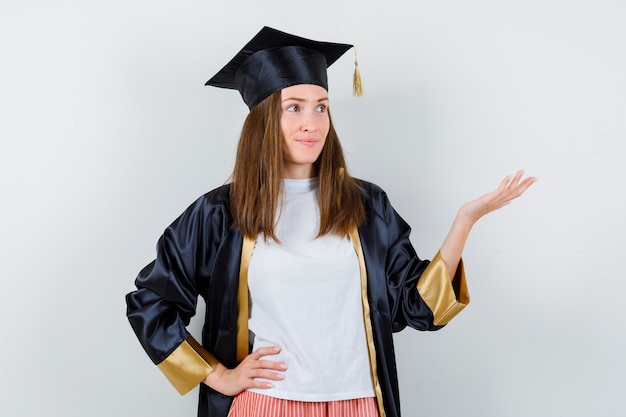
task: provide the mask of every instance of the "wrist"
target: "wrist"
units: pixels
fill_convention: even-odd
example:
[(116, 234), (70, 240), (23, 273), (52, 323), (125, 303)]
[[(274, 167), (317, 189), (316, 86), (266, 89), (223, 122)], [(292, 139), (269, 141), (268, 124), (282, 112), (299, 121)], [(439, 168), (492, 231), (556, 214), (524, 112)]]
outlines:
[(472, 216), (465, 211), (461, 208), (457, 213), (453, 223), (452, 227), (464, 233), (469, 233), (474, 224), (480, 219)]
[(207, 375), (203, 381), (206, 385), (214, 389), (219, 386), (219, 381), (224, 372), (227, 368), (219, 362), (208, 375)]

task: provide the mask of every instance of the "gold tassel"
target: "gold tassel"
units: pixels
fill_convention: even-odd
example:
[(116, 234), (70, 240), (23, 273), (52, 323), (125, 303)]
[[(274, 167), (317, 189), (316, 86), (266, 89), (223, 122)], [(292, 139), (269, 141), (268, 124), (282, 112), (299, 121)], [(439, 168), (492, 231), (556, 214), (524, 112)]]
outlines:
[(363, 96), (363, 89), (361, 77), (358, 66), (358, 62), (356, 48), (354, 48), (355, 54), (355, 68), (353, 78), (353, 95), (357, 97), (359, 97)]

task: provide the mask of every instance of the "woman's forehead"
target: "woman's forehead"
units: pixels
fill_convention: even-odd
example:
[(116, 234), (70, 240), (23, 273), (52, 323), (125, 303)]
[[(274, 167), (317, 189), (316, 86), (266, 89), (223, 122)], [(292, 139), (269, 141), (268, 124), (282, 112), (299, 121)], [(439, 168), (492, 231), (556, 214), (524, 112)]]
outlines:
[(296, 100), (310, 100), (315, 101), (328, 100), (328, 94), (327, 90), (320, 86), (312, 84), (299, 84), (288, 87), (281, 90), (281, 100), (287, 100), (291, 99)]

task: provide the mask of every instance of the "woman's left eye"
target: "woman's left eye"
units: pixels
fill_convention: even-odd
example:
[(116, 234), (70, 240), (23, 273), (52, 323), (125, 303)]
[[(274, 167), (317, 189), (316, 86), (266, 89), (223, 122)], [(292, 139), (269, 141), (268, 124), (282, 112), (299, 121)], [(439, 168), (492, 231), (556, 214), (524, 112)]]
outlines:
[(316, 111), (321, 113), (326, 111), (326, 106), (324, 105), (319, 105), (316, 107)]

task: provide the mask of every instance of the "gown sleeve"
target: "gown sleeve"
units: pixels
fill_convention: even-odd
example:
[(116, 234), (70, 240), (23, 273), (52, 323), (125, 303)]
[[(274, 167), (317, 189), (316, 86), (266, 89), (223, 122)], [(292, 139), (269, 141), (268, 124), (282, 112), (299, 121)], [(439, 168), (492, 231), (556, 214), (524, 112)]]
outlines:
[(201, 198), (192, 205), (173, 223), (168, 227), (158, 241), (156, 259), (140, 271), (135, 281), (137, 289), (126, 296), (128, 319), (141, 344), (150, 358), (160, 369), (181, 395), (189, 391), (199, 384), (219, 363), (217, 359), (207, 351), (191, 336), (186, 327), (195, 313), (200, 286), (208, 285), (217, 240), (223, 226), (221, 220), (223, 216), (218, 207), (213, 207)]
[(466, 280), (463, 262), (461, 259), (452, 279), (439, 253), (430, 261), (419, 259), (409, 239), (411, 228), (393, 208), (385, 196), (383, 200), (383, 217), (387, 227), (387, 248), (385, 267), (394, 331), (398, 331), (408, 325), (419, 330), (437, 330), (446, 324), (470, 303)]

